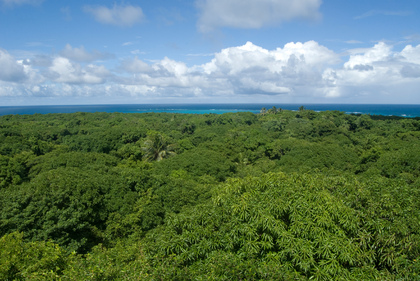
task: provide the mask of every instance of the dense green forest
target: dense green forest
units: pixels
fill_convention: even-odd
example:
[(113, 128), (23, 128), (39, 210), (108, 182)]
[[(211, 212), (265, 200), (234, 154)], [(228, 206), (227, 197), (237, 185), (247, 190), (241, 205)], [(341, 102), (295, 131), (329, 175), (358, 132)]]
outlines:
[(9, 115), (0, 117), (0, 280), (420, 280), (420, 120), (363, 115), (350, 115), (336, 111), (316, 112), (309, 110), (289, 111), (273, 108), (256, 115), (248, 112), (204, 115), (161, 113), (125, 114), (119, 113), (96, 113)]

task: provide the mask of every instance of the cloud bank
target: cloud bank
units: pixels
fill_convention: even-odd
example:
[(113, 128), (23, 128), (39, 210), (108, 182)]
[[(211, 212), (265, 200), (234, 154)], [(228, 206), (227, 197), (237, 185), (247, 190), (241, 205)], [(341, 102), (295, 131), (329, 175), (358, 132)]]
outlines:
[(198, 29), (202, 32), (208, 32), (220, 27), (247, 28), (259, 28), (266, 26), (278, 24), (295, 19), (302, 19), (313, 20), (319, 18), (320, 14), (318, 10), (322, 2), (321, 0), (296, 0), (292, 1), (288, 0), (200, 0), (196, 2), (200, 12), (198, 24)]
[(8, 51), (0, 49), (0, 96), (11, 98), (18, 97), (91, 97), (99, 103), (108, 101), (165, 102), (172, 100), (183, 102), (205, 101), (212, 102), (263, 102), (268, 100), (277, 102), (370, 103), (420, 103), (420, 46), (407, 45), (400, 51), (394, 51), (393, 47), (381, 41), (369, 48), (349, 50), (348, 55), (339, 54), (314, 41), (292, 42), (270, 51), (249, 41), (243, 45), (222, 49), (211, 57), (207, 63), (190, 66), (181, 61), (176, 61), (166, 57), (152, 63), (144, 61), (135, 56), (121, 60), (116, 67), (108, 68), (97, 60), (103, 55), (96, 52), (88, 52), (83, 47), (75, 48), (67, 45), (62, 52), (49, 58), (29, 58), (22, 60), (15, 59)]

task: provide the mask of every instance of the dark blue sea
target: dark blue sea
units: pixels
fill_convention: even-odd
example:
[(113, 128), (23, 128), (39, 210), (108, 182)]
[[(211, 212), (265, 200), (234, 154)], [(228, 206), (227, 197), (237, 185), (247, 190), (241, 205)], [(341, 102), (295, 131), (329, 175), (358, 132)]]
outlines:
[(317, 111), (338, 110), (350, 114), (365, 114), (391, 116), (414, 117), (420, 117), (420, 105), (400, 105), (370, 104), (270, 104), (266, 104), (165, 104), (135, 104), (113, 105), (82, 105), (28, 106), (0, 106), (0, 115), (20, 114), (28, 114), (69, 113), (78, 112), (110, 112), (133, 113), (160, 112), (199, 114), (209, 114), (207, 113), (221, 114), (229, 112), (248, 112), (259, 113), (262, 108), (270, 109), (274, 106), (278, 108), (289, 110), (298, 110), (301, 105), (307, 109)]

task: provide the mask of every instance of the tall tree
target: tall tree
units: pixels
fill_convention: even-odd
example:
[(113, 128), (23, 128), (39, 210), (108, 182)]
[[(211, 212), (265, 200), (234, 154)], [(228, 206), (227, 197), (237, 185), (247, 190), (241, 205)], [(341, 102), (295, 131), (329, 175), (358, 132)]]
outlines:
[(143, 159), (147, 161), (160, 161), (168, 157), (172, 156), (176, 154), (174, 151), (176, 147), (172, 144), (169, 144), (168, 140), (166, 136), (158, 132), (154, 131), (149, 131), (147, 138), (144, 142), (142, 149), (144, 152)]

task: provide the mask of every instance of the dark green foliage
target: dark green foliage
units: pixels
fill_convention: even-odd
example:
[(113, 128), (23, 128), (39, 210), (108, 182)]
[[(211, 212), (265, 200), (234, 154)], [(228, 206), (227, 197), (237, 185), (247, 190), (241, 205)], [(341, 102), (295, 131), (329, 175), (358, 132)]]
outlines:
[(47, 171), (56, 169), (61, 168), (74, 168), (87, 169), (97, 171), (106, 172), (112, 167), (116, 166), (118, 162), (118, 159), (114, 157), (107, 154), (99, 153), (66, 152), (59, 153), (53, 153), (35, 158), (34, 158), (26, 164), (29, 168), (29, 174), (30, 178), (34, 177), (38, 174), (43, 171)]
[(301, 107), (298, 111), (288, 111), (273, 107), (254, 114), (247, 112), (201, 115), (161, 113), (130, 114), (112, 113), (89, 113), (0, 116), (0, 280), (334, 280), (420, 280), (419, 230), (420, 226), (420, 120), (362, 115), (348, 115), (338, 111), (316, 112)]
[(36, 240), (43, 240), (52, 239), (58, 243), (66, 246), (70, 250), (76, 250), (85, 251), (101, 240), (98, 229), (103, 229), (109, 213), (117, 211), (133, 200), (129, 190), (112, 174), (103, 174), (90, 170), (86, 171), (78, 168), (58, 168), (40, 174), (29, 183), (12, 189), (3, 190), (1, 203), (2, 209), (0, 229), (2, 234), (12, 231), (23, 231), (25, 235)]
[(186, 171), (194, 177), (198, 177), (206, 175), (210, 175), (220, 181), (224, 180), (235, 173), (236, 166), (221, 153), (213, 150), (205, 149), (194, 149), (196, 150), (191, 150), (158, 164), (160, 164), (157, 168), (168, 173), (175, 170), (181, 169)]
[(147, 161), (160, 161), (176, 154), (174, 151), (175, 149), (174, 145), (169, 143), (168, 137), (158, 132), (154, 131), (150, 131), (148, 134), (146, 139), (143, 144), (142, 149), (144, 153), (143, 158)]
[(12, 157), (4, 156), (0, 155), (0, 189), (8, 186), (11, 184), (19, 184), (23, 182), (27, 178), (28, 174), (28, 170), (27, 163), (33, 156), (33, 154), (29, 152), (23, 152)]
[(285, 171), (307, 171), (313, 169), (318, 169), (327, 171), (329, 169), (337, 169), (343, 171), (351, 171), (353, 170), (358, 158), (356, 153), (346, 146), (340, 146), (336, 144), (324, 143), (315, 143), (294, 139), (289, 139), (282, 141), (277, 141), (277, 150), (283, 154), (279, 162)]

